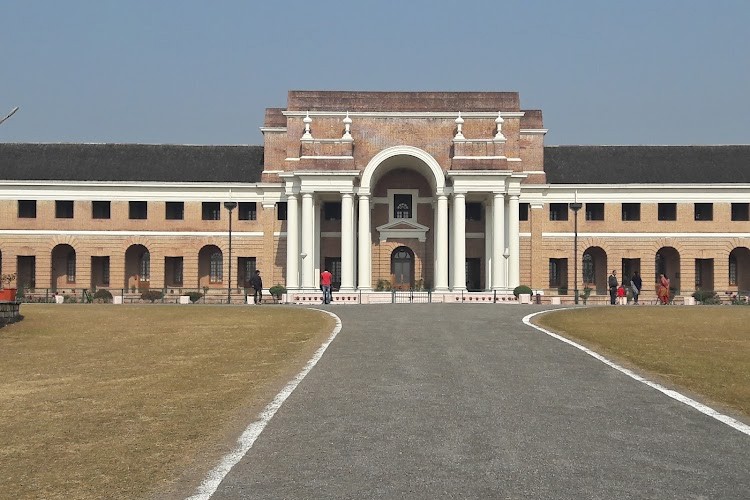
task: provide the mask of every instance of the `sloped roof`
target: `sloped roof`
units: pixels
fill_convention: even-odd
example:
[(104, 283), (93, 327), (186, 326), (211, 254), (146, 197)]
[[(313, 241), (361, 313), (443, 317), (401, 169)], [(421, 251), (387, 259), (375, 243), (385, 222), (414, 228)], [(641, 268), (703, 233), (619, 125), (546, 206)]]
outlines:
[(724, 145), (720, 146), (545, 146), (544, 151), (544, 166), (547, 182), (551, 184), (618, 184), (651, 183), (750, 183), (750, 145)]
[(0, 180), (116, 181), (206, 182), (259, 182), (263, 168), (263, 146), (211, 146), (120, 144), (56, 144), (0, 143)]

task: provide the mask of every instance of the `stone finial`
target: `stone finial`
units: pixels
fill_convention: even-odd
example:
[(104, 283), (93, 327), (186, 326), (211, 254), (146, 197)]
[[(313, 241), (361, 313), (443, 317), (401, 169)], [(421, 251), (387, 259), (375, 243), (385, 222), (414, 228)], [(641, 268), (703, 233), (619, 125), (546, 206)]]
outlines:
[(313, 138), (310, 132), (310, 124), (312, 123), (312, 119), (309, 115), (309, 112), (307, 112), (305, 118), (304, 117), (303, 122), (305, 125), (305, 131), (303, 136), (302, 137), (303, 140), (306, 139), (312, 140)]
[(462, 128), (464, 121), (462, 117), (460, 112), (459, 111), (458, 116), (455, 120), (457, 131), (454, 140), (461, 140), (465, 139), (465, 138), (462, 133)]
[(495, 122), (497, 126), (497, 132), (494, 138), (495, 140), (499, 140), (503, 141), (507, 139), (505, 137), (502, 133), (502, 125), (504, 121), (504, 120), (501, 115), (501, 112), (498, 112), (498, 116), (495, 120)]
[(343, 121), (345, 128), (344, 134), (341, 139), (347, 140), (351, 140), (353, 139), (350, 133), (350, 128), (352, 123), (352, 119), (349, 116), (348, 110)]

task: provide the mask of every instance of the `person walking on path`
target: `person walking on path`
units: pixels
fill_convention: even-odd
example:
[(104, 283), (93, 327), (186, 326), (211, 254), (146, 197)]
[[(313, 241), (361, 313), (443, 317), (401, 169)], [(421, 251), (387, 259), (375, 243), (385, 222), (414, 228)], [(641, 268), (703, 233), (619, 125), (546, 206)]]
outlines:
[(256, 270), (254, 275), (251, 278), (250, 282), (251, 286), (254, 290), (254, 303), (257, 305), (261, 305), (262, 301), (262, 291), (263, 285), (259, 270)]
[(639, 275), (638, 271), (635, 271), (631, 279), (631, 286), (634, 304), (637, 305), (639, 304), (638, 299), (640, 292), (642, 289), (642, 280)]
[(320, 278), (321, 287), (323, 294), (323, 304), (330, 304), (332, 300), (331, 286), (332, 282), (332, 275), (327, 268), (321, 273)]
[(614, 269), (611, 274), (608, 278), (608, 284), (610, 295), (610, 305), (616, 305), (618, 282), (616, 275), (616, 271)]

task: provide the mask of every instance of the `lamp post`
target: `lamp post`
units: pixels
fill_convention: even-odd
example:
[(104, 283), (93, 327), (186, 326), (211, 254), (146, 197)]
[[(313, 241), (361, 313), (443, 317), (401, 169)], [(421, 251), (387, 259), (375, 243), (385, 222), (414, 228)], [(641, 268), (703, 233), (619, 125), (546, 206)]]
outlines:
[(582, 203), (576, 201), (570, 204), (570, 208), (574, 213), (574, 277), (573, 275), (574, 283), (574, 302), (577, 306), (579, 302), (578, 283), (577, 247), (578, 231), (578, 212), (582, 207)]
[(233, 209), (237, 207), (237, 202), (231, 201), (224, 202), (224, 207), (228, 210), (229, 216), (229, 228), (228, 232), (229, 242), (229, 255), (228, 278), (228, 288), (227, 292), (228, 304), (231, 303), (231, 288), (232, 266), (232, 213)]

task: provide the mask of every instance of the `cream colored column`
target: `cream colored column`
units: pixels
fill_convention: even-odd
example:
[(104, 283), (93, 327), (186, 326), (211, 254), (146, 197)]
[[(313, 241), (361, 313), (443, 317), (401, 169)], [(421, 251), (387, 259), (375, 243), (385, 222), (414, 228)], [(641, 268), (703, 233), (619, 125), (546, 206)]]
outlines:
[(509, 239), (508, 243), (509, 253), (508, 278), (509, 288), (514, 288), (520, 285), (520, 264), (519, 221), (519, 194), (510, 194), (509, 199), (508, 215)]
[(437, 221), (435, 229), (435, 252), (436, 256), (435, 283), (435, 291), (448, 291), (448, 199), (445, 194), (438, 195), (437, 206)]
[(492, 279), (493, 290), (506, 289), (504, 254), (505, 246), (505, 229), (504, 225), (505, 221), (505, 195), (501, 193), (495, 193), (493, 198), (492, 209), (492, 259), (493, 263), (492, 270), (493, 274)]
[(312, 271), (314, 289), (320, 290), (320, 274), (322, 270), (321, 267), (321, 252), (320, 248), (321, 242), (321, 222), (320, 201), (314, 198), (313, 199), (314, 227), (313, 235), (314, 249), (313, 253), (314, 257), (312, 261), (313, 270)]
[(354, 228), (353, 221), (354, 217), (353, 204), (353, 195), (350, 193), (342, 193), (341, 242), (341, 290), (354, 290)]
[(484, 204), (485, 214), (484, 218), (485, 224), (485, 232), (484, 236), (485, 240), (485, 285), (484, 290), (491, 290), (493, 287), (493, 271), (492, 271), (494, 262), (492, 255), (492, 204), (491, 200), (487, 200)]
[(289, 290), (299, 289), (299, 226), (298, 199), (297, 195), (289, 195), (287, 198), (287, 219), (286, 223), (287, 229), (287, 247), (286, 270), (286, 288)]
[(302, 196), (301, 238), (301, 288), (313, 291), (314, 287), (313, 265), (314, 257), (314, 228), (313, 195), (305, 192)]
[(455, 193), (453, 203), (453, 227), (454, 243), (452, 259), (453, 277), (453, 291), (460, 291), (466, 289), (466, 246), (465, 201), (465, 194), (461, 193)]
[(371, 239), (369, 194), (361, 194), (359, 197), (359, 213), (358, 249), (359, 253), (358, 264), (359, 271), (358, 290), (372, 290), (371, 263)]

